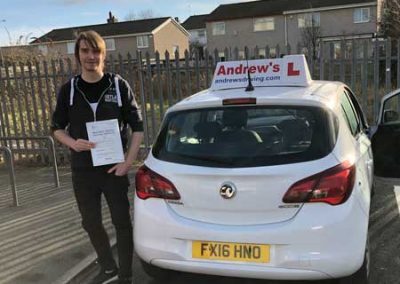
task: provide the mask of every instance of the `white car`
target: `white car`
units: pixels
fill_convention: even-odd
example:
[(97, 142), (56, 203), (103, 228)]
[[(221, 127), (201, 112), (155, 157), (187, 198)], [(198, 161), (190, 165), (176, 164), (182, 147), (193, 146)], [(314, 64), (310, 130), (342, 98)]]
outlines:
[[(249, 278), (291, 280), (341, 279), (342, 283), (368, 283), (369, 258), (368, 249), (368, 226), (371, 191), (373, 180), (373, 160), (370, 141), (366, 134), (368, 127), (360, 107), (353, 93), (345, 84), (338, 82), (312, 81), (303, 56), (295, 55), (282, 58), (218, 63), (211, 88), (183, 100), (168, 110), (153, 148), (136, 176), (136, 194), (134, 204), (134, 237), (135, 249), (147, 273), (154, 277), (164, 277), (167, 270)], [(249, 76), (253, 84), (248, 86)]]

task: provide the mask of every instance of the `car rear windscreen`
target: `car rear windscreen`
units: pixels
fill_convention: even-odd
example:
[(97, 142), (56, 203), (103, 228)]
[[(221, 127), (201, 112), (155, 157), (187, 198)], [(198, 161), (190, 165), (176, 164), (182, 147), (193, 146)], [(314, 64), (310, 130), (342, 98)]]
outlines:
[(332, 149), (335, 142), (333, 137), (335, 132), (331, 125), (332, 115), (327, 111), (319, 107), (297, 106), (236, 106), (228, 107), (188, 110), (169, 113), (165, 119), (158, 137), (153, 147), (152, 153), (158, 159), (170, 162), (191, 165), (214, 167), (251, 167), (286, 164), (313, 160), (321, 158), (328, 154)]

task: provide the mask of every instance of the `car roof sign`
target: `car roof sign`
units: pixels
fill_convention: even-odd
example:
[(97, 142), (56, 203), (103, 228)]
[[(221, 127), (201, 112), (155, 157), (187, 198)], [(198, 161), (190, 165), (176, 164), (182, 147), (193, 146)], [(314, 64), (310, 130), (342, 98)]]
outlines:
[(213, 90), (217, 90), (237, 88), (245, 88), (248, 84), (248, 73), (250, 74), (251, 82), (254, 87), (279, 86), (301, 86), (305, 87), (310, 85), (312, 81), (308, 66), (304, 55), (289, 55), (276, 59), (268, 59), (250, 60), (219, 62), (216, 67), (213, 80), (210, 89)]

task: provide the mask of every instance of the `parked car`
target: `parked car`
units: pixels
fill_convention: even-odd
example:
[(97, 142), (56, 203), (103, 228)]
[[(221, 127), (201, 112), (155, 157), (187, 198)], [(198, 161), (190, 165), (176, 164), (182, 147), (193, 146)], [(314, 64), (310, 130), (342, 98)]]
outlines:
[(373, 182), (373, 160), (370, 140), (366, 134), (368, 127), (360, 106), (349, 87), (340, 82), (312, 81), (304, 57), (297, 55), (271, 60), (267, 59), (244, 62), (224, 62), (218, 64), (211, 88), (183, 100), (168, 110), (155, 143), (144, 164), (136, 173), (136, 194), (134, 202), (134, 237), (135, 249), (146, 272), (153, 277), (166, 277), (169, 270), (248, 278), (294, 280), (340, 279), (341, 283), (368, 283), (369, 263), (368, 226), (371, 190)]
[(372, 137), (372, 149), (373, 149), (375, 165), (374, 166), (376, 176), (400, 178), (400, 119), (399, 115), (400, 109), (400, 88), (388, 94), (382, 98), (375, 132)]

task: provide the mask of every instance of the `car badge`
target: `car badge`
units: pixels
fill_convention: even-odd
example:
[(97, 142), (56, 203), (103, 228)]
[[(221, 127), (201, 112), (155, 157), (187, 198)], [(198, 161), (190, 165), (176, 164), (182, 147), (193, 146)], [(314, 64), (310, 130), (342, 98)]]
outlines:
[(230, 199), (234, 197), (236, 193), (236, 189), (233, 184), (228, 183), (224, 183), (221, 187), (219, 191), (222, 198), (226, 199)]

